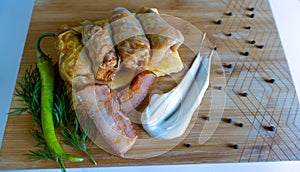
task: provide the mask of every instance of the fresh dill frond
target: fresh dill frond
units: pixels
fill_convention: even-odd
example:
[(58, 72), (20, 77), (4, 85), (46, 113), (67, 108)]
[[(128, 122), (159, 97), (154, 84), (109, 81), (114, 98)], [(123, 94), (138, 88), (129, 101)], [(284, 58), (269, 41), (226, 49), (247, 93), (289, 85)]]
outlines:
[(39, 147), (35, 150), (31, 150), (25, 155), (29, 156), (30, 159), (34, 161), (41, 160), (52, 160), (56, 162), (59, 166), (62, 172), (66, 172), (65, 166), (62, 159), (55, 154), (47, 145), (45, 141), (44, 137), (41, 131), (36, 129), (33, 129), (32, 131), (32, 135), (33, 135), (37, 142), (36, 146)]
[[(41, 160), (52, 160), (56, 162), (59, 166), (62, 172), (66, 172), (66, 169), (62, 159), (61, 158), (57, 158), (56, 155), (52, 155), (53, 151), (42, 148), (32, 151), (33, 150), (29, 151), (31, 153), (26, 154), (30, 159), (34, 161)], [(56, 157), (51, 157), (54, 156)]]
[(39, 147), (45, 145), (46, 145), (46, 143), (44, 139), (44, 137), (40, 129), (32, 129), (31, 133), (36, 140), (37, 142), (36, 146)]
[(15, 90), (16, 92), (16, 96), (20, 97), (25, 104), (23, 107), (14, 108), (12, 112), (10, 112), (10, 114), (19, 115), (21, 115), (26, 112), (31, 115), (33, 119), (40, 129), (41, 127), (41, 120), (40, 114), (41, 116), (40, 110), (41, 112), (40, 106), (41, 108), (40, 101), (40, 97), (41, 85), (39, 73), (36, 67), (34, 68), (33, 69), (31, 65), (29, 68), (27, 68), (24, 74), (21, 79), (21, 82), (17, 82), (20, 88)]
[(70, 131), (70, 127), (63, 126), (65, 125), (63, 124), (61, 125), (63, 130), (62, 129), (62, 134), (66, 140), (65, 141), (66, 144), (74, 147), (78, 149), (79, 150), (83, 151), (90, 159), (94, 164), (95, 165), (97, 165), (97, 163), (96, 161), (91, 154), (87, 151), (87, 147), (86, 145), (88, 138), (86, 133), (82, 128), (76, 129), (76, 126), (79, 126), (79, 121), (78, 123), (77, 117), (74, 122), (75, 122), (75, 125), (73, 126), (73, 130), (71, 129)]
[[(33, 69), (32, 67), (27, 68), (23, 76), (18, 84), (20, 86), (16, 90), (16, 96), (20, 97), (24, 104), (22, 107), (14, 108), (10, 114), (19, 115), (26, 113), (30, 114), (37, 126), (37, 128), (32, 130), (32, 134), (36, 141), (36, 145), (37, 149), (29, 151), (28, 155), (31, 160), (53, 160), (58, 164), (62, 171), (66, 171), (65, 166), (62, 159), (55, 154), (47, 145), (44, 138), (42, 131), (41, 116), (41, 82), (39, 73), (36, 65)], [(68, 145), (72, 146), (81, 151), (85, 153), (91, 160), (95, 165), (97, 164), (95, 160), (88, 152), (86, 148), (86, 144), (88, 140), (87, 135), (81, 127), (78, 120), (73, 106), (71, 93), (68, 89), (64, 82), (59, 78), (55, 81), (59, 86), (55, 87), (53, 110), (53, 117), (54, 127), (61, 127), (61, 133), (65, 139), (64, 143)]]
[(66, 172), (66, 169), (62, 159), (56, 156), (56, 154), (46, 146), (44, 145), (35, 150), (30, 150), (29, 153), (26, 154), (30, 159), (34, 161), (43, 160), (52, 160), (56, 162), (59, 166), (62, 172)]
[(61, 120), (60, 121), (60, 126), (62, 129), (61, 133), (64, 137), (67, 140), (63, 141), (68, 145), (72, 146), (81, 151), (85, 153), (96, 166), (98, 164), (97, 163), (93, 157), (91, 156), (87, 150), (87, 146), (86, 146), (88, 139), (86, 132), (81, 128), (73, 106), (72, 96), (71, 91), (70, 92), (63, 81), (62, 83), (57, 89), (55, 97), (57, 100), (54, 105), (54, 114), (56, 114), (56, 116), (60, 116)]
[[(41, 113), (41, 83), (40, 76), (36, 65), (33, 69), (30, 65), (30, 67), (26, 69), (24, 74), (21, 79), (21, 82), (18, 83), (19, 87), (16, 90), (16, 96), (20, 97), (25, 105), (22, 107), (16, 108), (9, 114), (20, 115), (26, 112), (26, 113), (30, 114), (34, 121), (37, 126), (37, 129), (33, 129), (32, 132), (33, 137), (35, 138), (37, 142), (36, 147), (37, 145), (37, 150), (30, 150), (26, 155), (32, 160), (53, 160), (58, 164), (62, 171), (66, 171), (64, 164), (61, 158), (57, 157), (53, 150), (48, 147), (46, 143), (42, 132)], [(59, 119), (55, 118), (54, 123), (58, 124)]]
[(52, 160), (56, 161), (57, 158), (55, 154), (52, 153), (54, 152), (47, 147), (41, 147), (36, 150), (30, 150), (28, 154), (25, 155), (27, 155), (31, 158), (30, 159), (35, 161), (40, 160)]

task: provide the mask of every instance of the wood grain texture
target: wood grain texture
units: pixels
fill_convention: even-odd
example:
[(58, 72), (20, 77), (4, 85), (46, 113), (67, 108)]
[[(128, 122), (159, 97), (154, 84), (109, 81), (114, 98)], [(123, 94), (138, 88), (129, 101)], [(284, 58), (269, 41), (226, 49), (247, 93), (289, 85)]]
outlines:
[[(225, 67), (221, 70), (212, 71), (211, 77), (226, 76), (226, 86), (220, 89), (211, 85), (206, 95), (204, 101), (198, 111), (198, 117), (194, 119), (195, 125), (187, 137), (176, 146), (168, 152), (160, 156), (146, 159), (123, 159), (109, 154), (90, 142), (89, 151), (97, 160), (99, 166), (143, 165), (174, 164), (241, 162), (276, 161), (285, 161), (300, 160), (300, 116), (299, 104), (287, 63), (267, 0), (215, 0), (211, 1), (201, 0), (162, 0), (147, 1), (122, 0), (104, 1), (91, 0), (83, 1), (37, 0), (35, 4), (17, 81), (19, 81), (26, 68), (35, 63), (35, 54), (34, 43), (37, 36), (45, 32), (57, 32), (62, 24), (74, 26), (87, 19), (94, 21), (108, 17), (114, 7), (123, 6), (134, 12), (145, 6), (158, 8), (160, 13), (175, 16), (190, 22), (203, 32), (207, 32), (207, 36), (211, 43), (217, 45), (218, 56), (221, 60), (220, 65), (232, 64), (232, 68)], [(57, 168), (56, 163), (49, 161), (42, 161), (32, 162), (24, 154), (33, 149), (36, 142), (29, 132), (34, 123), (29, 115), (9, 116), (2, 149), (0, 153), (0, 169)], [(212, 93), (218, 93), (221, 98), (225, 92), (226, 101), (224, 110), (221, 104), (210, 103)], [(53, 39), (43, 41), (43, 49), (55, 58)], [(85, 161), (81, 163), (66, 163), (66, 167), (93, 167), (92, 163), (85, 157)], [(11, 108), (19, 106), (18, 97), (13, 97)], [(182, 49), (183, 57), (191, 57), (193, 53)], [(73, 152), (78, 155), (84, 156), (71, 148), (64, 146), (67, 152)], [(213, 135), (203, 144), (199, 144), (199, 140), (205, 140), (212, 131)], [(271, 132), (266, 129), (271, 125), (275, 126), (275, 132)], [(239, 150), (232, 149), (232, 144), (239, 144)], [(271, 78), (277, 80), (272, 84), (265, 81)], [(226, 118), (232, 118), (233, 124), (226, 123)], [(188, 142), (192, 145), (189, 149), (183, 145)], [(256, 40), (256, 45), (249, 44), (250, 40)], [(248, 97), (240, 96), (244, 92), (248, 92)], [(217, 19), (224, 22), (220, 25), (216, 24)], [(251, 53), (248, 57), (243, 55), (245, 51)], [(255, 18), (248, 17), (251, 13), (255, 13)], [(249, 11), (248, 7), (254, 7), (255, 11)], [(239, 127), (238, 123), (243, 123), (245, 127)], [(258, 48), (257, 45), (264, 45), (263, 49)], [(210, 109), (215, 109), (213, 114), (209, 113)], [(227, 12), (232, 12), (233, 16), (228, 16)], [(212, 127), (217, 125), (215, 132)], [(249, 25), (252, 29), (245, 29)], [(205, 119), (209, 115), (210, 121)], [(226, 36), (229, 32), (232, 36)]]

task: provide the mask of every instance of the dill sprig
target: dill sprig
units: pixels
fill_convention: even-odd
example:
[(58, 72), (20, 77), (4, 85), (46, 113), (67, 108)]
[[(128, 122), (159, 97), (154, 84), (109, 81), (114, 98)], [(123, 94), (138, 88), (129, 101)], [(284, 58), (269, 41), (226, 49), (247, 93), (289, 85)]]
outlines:
[[(10, 114), (15, 114), (20, 115), (26, 113), (30, 114), (37, 126), (37, 128), (32, 130), (32, 136), (36, 139), (37, 143), (36, 145), (37, 149), (29, 151), (26, 155), (28, 155), (31, 160), (53, 160), (58, 164), (62, 171), (66, 171), (65, 166), (63, 160), (59, 157), (48, 147), (46, 143), (42, 132), (41, 115), (41, 83), (39, 73), (36, 65), (33, 69), (32, 67), (27, 68), (24, 74), (21, 79), (21, 82), (18, 82), (19, 88), (16, 89), (16, 96), (20, 97), (25, 104), (23, 107), (19, 107), (14, 109)], [(64, 142), (69, 145), (74, 147), (79, 150), (84, 152), (91, 160), (95, 164), (97, 164), (93, 157), (87, 152), (86, 148), (86, 144), (88, 139), (86, 133), (82, 129), (79, 124), (75, 111), (73, 108), (71, 93), (67, 88), (64, 82), (60, 79), (55, 80), (60, 86), (55, 87), (55, 92), (53, 114), (53, 120), (55, 127), (60, 126), (62, 130), (61, 132), (65, 140)]]
[(41, 85), (39, 73), (37, 68), (32, 69), (31, 65), (29, 68), (27, 68), (22, 78), (21, 77), (21, 82), (18, 82), (20, 89), (16, 89), (16, 96), (20, 97), (25, 104), (25, 106), (13, 109), (15, 110), (11, 112), (9, 113), (12, 114), (20, 115), (26, 112), (30, 114), (35, 122), (38, 126), (40, 129), (41, 127), (41, 119), (40, 115), (41, 110), (40, 99)]
[[(37, 129), (32, 129), (31, 133), (38, 143), (36, 145), (37, 149), (28, 151), (30, 152), (26, 154), (32, 160), (53, 160), (58, 164), (62, 171), (66, 171), (65, 166), (61, 158), (57, 157), (53, 151), (48, 147), (45, 141), (44, 137), (42, 133), (41, 114), (41, 85), (40, 76), (37, 67), (32, 68), (32, 66), (26, 69), (24, 74), (21, 79), (21, 82), (18, 82), (19, 88), (16, 89), (16, 96), (20, 97), (25, 104), (23, 107), (19, 107), (14, 109), (10, 114), (19, 115), (26, 113), (30, 114), (34, 121), (37, 126)], [(58, 119), (57, 115), (54, 119), (55, 126), (57, 126), (59, 117)]]
[(39, 130), (33, 129), (32, 132), (32, 134), (35, 138), (37, 142), (36, 146), (39, 147), (35, 150), (31, 150), (25, 155), (29, 156), (30, 159), (35, 161), (40, 160), (52, 160), (56, 162), (60, 168), (62, 172), (66, 172), (66, 169), (63, 160), (56, 155), (47, 145), (43, 136), (42, 132)]
[(62, 129), (61, 133), (64, 137), (67, 140), (63, 141), (68, 145), (72, 146), (81, 151), (85, 153), (96, 166), (98, 164), (97, 163), (93, 157), (91, 156), (87, 150), (87, 146), (86, 146), (88, 139), (86, 132), (81, 128), (73, 106), (71, 93), (63, 83), (62, 85), (58, 87), (56, 97), (57, 100), (55, 104), (54, 103), (55, 108), (54, 109), (56, 114), (61, 117), (60, 123), (59, 124)]

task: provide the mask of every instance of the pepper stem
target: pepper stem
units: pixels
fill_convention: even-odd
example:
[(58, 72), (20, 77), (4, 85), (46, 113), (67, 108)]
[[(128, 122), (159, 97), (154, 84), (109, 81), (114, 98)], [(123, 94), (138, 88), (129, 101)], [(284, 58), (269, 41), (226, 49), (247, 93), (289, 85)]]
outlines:
[(53, 33), (45, 33), (40, 35), (39, 35), (37, 39), (35, 44), (36, 48), (36, 60), (38, 61), (47, 60), (48, 58), (43, 52), (41, 49), (40, 44), (41, 40), (46, 37), (55, 37), (55, 34)]

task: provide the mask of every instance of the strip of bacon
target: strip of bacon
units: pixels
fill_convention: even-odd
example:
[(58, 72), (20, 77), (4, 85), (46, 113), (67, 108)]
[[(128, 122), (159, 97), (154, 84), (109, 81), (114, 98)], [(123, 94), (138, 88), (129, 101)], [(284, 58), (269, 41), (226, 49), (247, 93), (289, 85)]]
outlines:
[(151, 72), (145, 71), (137, 75), (129, 87), (125, 88), (118, 93), (117, 92), (111, 93), (111, 89), (106, 85), (102, 85), (98, 84), (88, 85), (78, 91), (77, 92), (77, 97), (80, 103), (81, 108), (85, 111), (93, 121), (96, 128), (99, 132), (107, 144), (111, 146), (115, 153), (120, 156), (123, 157), (126, 152), (132, 147), (138, 137), (137, 132), (134, 128), (131, 122), (126, 114), (132, 110), (140, 104), (144, 99), (148, 93), (152, 85), (155, 80), (155, 75)]

